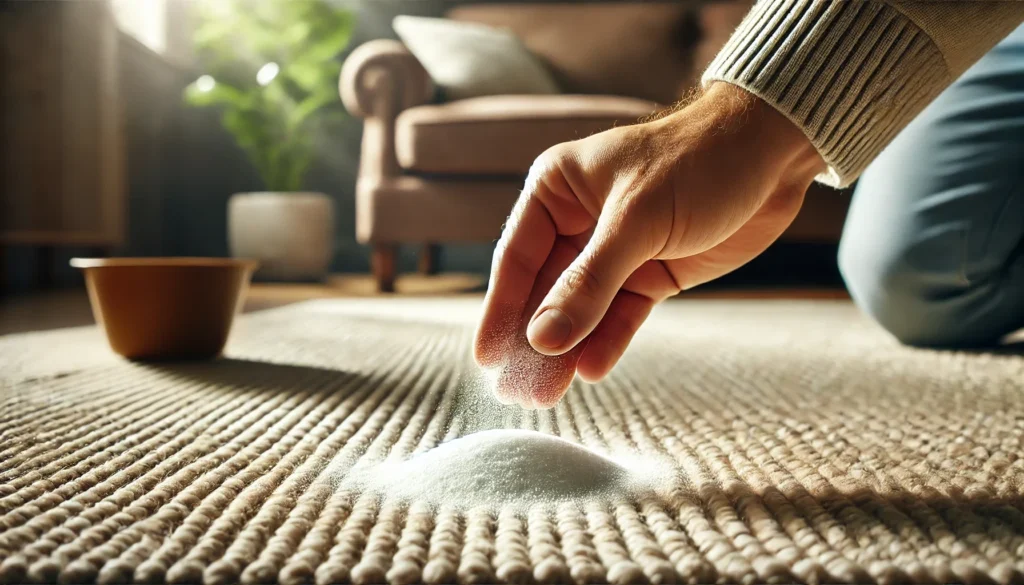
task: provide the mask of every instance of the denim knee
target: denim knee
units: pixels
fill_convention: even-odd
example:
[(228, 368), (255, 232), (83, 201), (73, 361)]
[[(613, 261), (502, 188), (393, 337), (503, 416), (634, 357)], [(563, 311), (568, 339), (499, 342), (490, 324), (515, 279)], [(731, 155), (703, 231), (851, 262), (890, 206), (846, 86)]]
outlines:
[(899, 133), (859, 179), (846, 222), (839, 253), (840, 268), (855, 303), (895, 336), (907, 344), (931, 346), (985, 345), (1024, 325), (1024, 170), (1020, 129), (1024, 121), (1024, 24), (954, 82)]
[(840, 247), (838, 260), (841, 273), (853, 300), (861, 309), (903, 344), (924, 347), (950, 347), (986, 344), (993, 341), (989, 328), (973, 319), (972, 311), (979, 301), (984, 302), (985, 286), (973, 286), (965, 280), (960, 270), (952, 265), (947, 269), (920, 266), (907, 250), (894, 247), (887, 249), (878, 245), (862, 246), (847, 233)]

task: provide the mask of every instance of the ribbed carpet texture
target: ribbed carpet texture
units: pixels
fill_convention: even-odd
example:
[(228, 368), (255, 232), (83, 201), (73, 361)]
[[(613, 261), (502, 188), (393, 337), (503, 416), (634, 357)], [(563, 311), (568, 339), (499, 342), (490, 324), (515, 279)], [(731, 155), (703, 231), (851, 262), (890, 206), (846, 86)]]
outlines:
[[(597, 385), (575, 384), (561, 404), (547, 412), (494, 405), (469, 355), (479, 299), (320, 300), (240, 317), (224, 358), (206, 363), (138, 364), (113, 357), (96, 327), (0, 337), (0, 582), (119, 583), (466, 583), (913, 582), (1024, 583), (1024, 360), (1019, 351), (945, 352), (902, 348), (846, 303), (814, 301), (672, 301), (657, 310), (609, 379)], [(345, 474), (355, 466), (403, 459), (463, 435), (492, 428), (523, 428), (561, 436), (599, 453), (666, 458), (675, 469), (674, 484), (663, 494), (548, 503), (517, 510), (501, 503), (469, 509), (394, 501), (344, 486)]]

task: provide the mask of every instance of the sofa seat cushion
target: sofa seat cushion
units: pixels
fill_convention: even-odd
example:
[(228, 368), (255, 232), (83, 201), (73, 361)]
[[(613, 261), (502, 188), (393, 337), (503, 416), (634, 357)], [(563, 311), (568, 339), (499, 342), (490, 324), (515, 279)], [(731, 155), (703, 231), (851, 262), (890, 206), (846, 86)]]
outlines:
[(613, 127), (631, 124), (657, 110), (657, 104), (639, 99), (609, 96), (563, 95), (507, 95), (466, 99), (443, 104), (414, 107), (401, 113), (396, 122), (396, 153), (400, 166), (407, 171), (426, 173), (485, 175), (525, 175), (536, 157), (555, 144), (584, 137)]

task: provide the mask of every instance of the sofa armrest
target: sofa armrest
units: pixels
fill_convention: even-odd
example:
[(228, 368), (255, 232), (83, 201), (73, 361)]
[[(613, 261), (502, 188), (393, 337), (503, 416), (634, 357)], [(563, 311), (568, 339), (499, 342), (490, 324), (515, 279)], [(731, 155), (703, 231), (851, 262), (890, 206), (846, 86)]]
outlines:
[(378, 39), (367, 42), (356, 48), (344, 62), (339, 81), (339, 91), (345, 107), (352, 115), (364, 118), (377, 117), (392, 118), (405, 109), (429, 102), (436, 89), (429, 75), (420, 63), (400, 41), (387, 39)]

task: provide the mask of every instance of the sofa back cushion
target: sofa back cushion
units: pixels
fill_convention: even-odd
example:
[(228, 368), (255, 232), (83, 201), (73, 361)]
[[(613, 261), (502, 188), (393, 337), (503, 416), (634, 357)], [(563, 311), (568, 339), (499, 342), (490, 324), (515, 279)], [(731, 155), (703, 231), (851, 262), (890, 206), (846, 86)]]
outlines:
[(448, 11), (448, 18), (508, 28), (520, 38), (527, 48), (547, 64), (565, 93), (621, 95), (654, 101), (665, 105), (673, 103), (697, 83), (700, 72), (694, 59), (701, 36), (698, 2), (671, 2), (492, 3), (462, 4)]
[(399, 15), (393, 21), (393, 28), (409, 50), (419, 61), (442, 92), (446, 100), (456, 100), (483, 96), (517, 94), (560, 94), (560, 88), (544, 64), (523, 45), (516, 35), (505, 29), (499, 29), (476, 23), (449, 19)]

